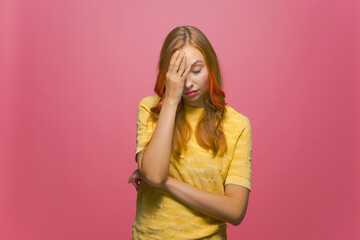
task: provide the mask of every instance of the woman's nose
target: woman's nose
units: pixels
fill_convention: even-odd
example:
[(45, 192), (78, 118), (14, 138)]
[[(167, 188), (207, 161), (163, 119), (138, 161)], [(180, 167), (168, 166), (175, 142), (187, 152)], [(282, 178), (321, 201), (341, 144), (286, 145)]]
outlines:
[(190, 79), (188, 75), (185, 80), (185, 85), (187, 89), (191, 89), (193, 85), (193, 83)]

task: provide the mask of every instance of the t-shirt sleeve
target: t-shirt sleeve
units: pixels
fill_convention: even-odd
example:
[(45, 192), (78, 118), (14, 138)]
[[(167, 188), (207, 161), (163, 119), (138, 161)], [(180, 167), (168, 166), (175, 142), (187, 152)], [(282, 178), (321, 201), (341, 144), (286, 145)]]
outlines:
[(138, 105), (137, 112), (137, 122), (136, 143), (136, 147), (135, 162), (136, 160), (136, 154), (143, 150), (145, 146), (150, 140), (152, 136), (154, 130), (153, 121), (149, 118), (151, 110), (149, 109), (151, 108), (149, 103), (148, 98), (143, 98)]
[(249, 118), (245, 118), (245, 126), (237, 140), (235, 148), (233, 157), (228, 170), (227, 176), (225, 180), (225, 184), (223, 185), (230, 184), (234, 184), (243, 186), (247, 188), (251, 191), (251, 181), (252, 171), (251, 167), (252, 141), (252, 130)]

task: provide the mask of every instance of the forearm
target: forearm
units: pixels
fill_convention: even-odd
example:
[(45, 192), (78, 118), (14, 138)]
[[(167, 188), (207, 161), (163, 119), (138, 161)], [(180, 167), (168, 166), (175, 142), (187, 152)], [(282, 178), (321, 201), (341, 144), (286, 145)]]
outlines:
[(236, 225), (238, 213), (236, 203), (230, 196), (223, 195), (211, 193), (202, 189), (198, 188), (186, 183), (171, 177), (168, 177), (164, 183), (161, 188), (167, 191), (173, 195), (179, 200), (184, 203), (205, 214), (211, 217)]
[(169, 104), (165, 101), (160, 111), (159, 118), (155, 129), (152, 137), (147, 147), (144, 152), (141, 162), (140, 167), (139, 167), (142, 174), (147, 181), (152, 183), (152, 185), (158, 185), (163, 183), (166, 179), (168, 175), (169, 168), (170, 162), (171, 150), (174, 126), (176, 114), (177, 106), (176, 104)]

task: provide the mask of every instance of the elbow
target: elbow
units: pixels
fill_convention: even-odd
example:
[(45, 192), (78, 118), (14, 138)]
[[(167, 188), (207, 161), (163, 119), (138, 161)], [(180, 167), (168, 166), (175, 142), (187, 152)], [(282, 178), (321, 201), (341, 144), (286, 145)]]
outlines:
[(230, 222), (233, 226), (237, 226), (240, 225), (241, 221), (242, 223), (242, 219), (237, 219), (233, 220), (232, 222)]
[(163, 186), (163, 185), (165, 182), (167, 178), (167, 176), (165, 177), (159, 178), (161, 177), (155, 176), (157, 177), (153, 176), (155, 177), (145, 177), (146, 182), (150, 185), (155, 187), (159, 187)]
[(160, 187), (164, 184), (167, 179), (168, 175), (168, 171), (164, 171), (164, 172), (157, 171), (153, 168), (148, 168), (144, 169), (143, 162), (143, 155), (142, 157), (139, 165), (139, 169), (142, 176), (145, 181), (146, 182), (150, 185), (156, 187)]
[(233, 220), (229, 223), (232, 224), (233, 226), (237, 226), (240, 225), (241, 221), (242, 223), (243, 218), (238, 218)]
[(245, 216), (246, 212), (246, 210), (244, 211), (242, 211), (241, 214), (238, 214), (229, 221), (229, 223), (235, 226), (241, 225), (240, 224), (243, 220)]
[(139, 169), (144, 181), (148, 184), (155, 187), (159, 187), (163, 186), (163, 185), (167, 179), (168, 175), (168, 173), (167, 172), (162, 174), (161, 173), (153, 172), (149, 173), (148, 171), (143, 171), (143, 169)]
[(156, 173), (152, 173), (154, 172), (149, 173), (148, 171), (142, 171), (144, 170), (139, 168), (140, 172), (140, 173), (142, 176), (144, 181), (148, 184), (155, 187), (160, 187), (164, 184), (167, 179), (167, 173), (163, 175), (164, 174)]

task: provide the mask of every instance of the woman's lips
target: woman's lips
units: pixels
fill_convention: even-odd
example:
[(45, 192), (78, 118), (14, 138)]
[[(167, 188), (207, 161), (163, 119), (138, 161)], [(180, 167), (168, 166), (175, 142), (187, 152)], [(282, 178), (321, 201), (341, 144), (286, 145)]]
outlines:
[(198, 90), (194, 91), (192, 91), (184, 94), (188, 95), (186, 96), (192, 96), (196, 94), (197, 94)]

